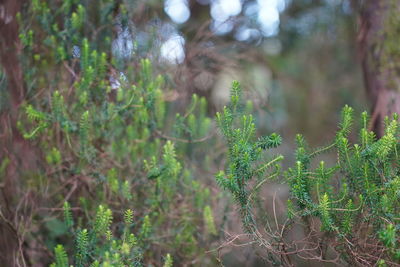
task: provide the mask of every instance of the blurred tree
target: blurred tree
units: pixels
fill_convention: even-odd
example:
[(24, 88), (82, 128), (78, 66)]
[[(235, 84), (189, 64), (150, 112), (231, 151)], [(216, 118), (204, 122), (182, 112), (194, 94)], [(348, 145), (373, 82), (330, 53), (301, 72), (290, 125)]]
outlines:
[(389, 115), (394, 112), (400, 113), (400, 49), (398, 45), (398, 41), (400, 37), (400, 19), (398, 15), (400, 10), (400, 3), (395, 0), (387, 0), (377, 1), (371, 0), (365, 1), (353, 0), (353, 6), (359, 13), (360, 20), (359, 31), (357, 38), (360, 51), (360, 55), (364, 76), (365, 85), (372, 107), (372, 118), (371, 125), (378, 136), (383, 136), (383, 125), (380, 123), (384, 117)]
[(16, 128), (17, 115), (17, 111), (24, 99), (25, 91), (22, 76), (22, 71), (18, 59), (18, 25), (15, 16), (20, 9), (24, 1), (20, 0), (1, 0), (0, 5), (0, 75), (1, 79), (0, 86), (0, 98), (3, 98), (0, 107), (0, 160), (1, 170), (7, 172), (4, 179), (0, 181), (0, 186), (1, 194), (0, 203), (6, 203), (0, 205), (0, 260), (3, 266), (15, 266), (16, 262), (13, 262), (13, 255), (18, 248), (22, 243), (18, 241), (15, 234), (16, 230), (9, 221), (13, 221), (13, 210), (3, 207), (13, 205), (15, 191), (23, 170), (31, 169), (35, 167), (35, 154), (32, 147), (22, 136)]

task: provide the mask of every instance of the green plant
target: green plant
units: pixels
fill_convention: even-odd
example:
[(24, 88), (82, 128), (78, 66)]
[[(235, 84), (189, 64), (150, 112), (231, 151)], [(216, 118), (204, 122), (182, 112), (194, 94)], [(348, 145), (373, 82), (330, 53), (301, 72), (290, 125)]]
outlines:
[[(35, 206), (29, 211), (32, 216), (31, 226), (38, 226), (38, 233), (49, 232), (39, 242), (42, 247), (54, 248), (54, 266), (134, 266), (152, 264), (172, 266), (172, 259), (184, 263), (200, 257), (199, 261), (209, 256), (202, 256), (205, 246), (209, 240), (200, 233), (211, 230), (215, 237), (217, 232), (211, 226), (213, 221), (212, 212), (203, 217), (204, 206), (209, 205), (213, 198), (203, 182), (196, 179), (195, 170), (190, 169), (191, 159), (185, 156), (189, 149), (194, 156), (202, 155), (202, 146), (197, 144), (210, 137), (211, 120), (207, 115), (207, 103), (205, 98), (194, 95), (188, 108), (175, 109), (175, 103), (168, 98), (170, 84), (165, 81), (166, 76), (158, 72), (149, 59), (137, 56), (128, 60), (112, 50), (113, 25), (130, 28), (126, 21), (135, 13), (120, 2), (108, 0), (100, 1), (96, 9), (90, 11), (87, 3), (72, 0), (53, 2), (34, 0), (19, 15), (22, 50), (21, 62), (24, 69), (24, 78), (30, 94), (19, 115), (18, 129), (29, 142), (40, 149), (41, 153), (37, 155), (39, 166), (37, 173), (27, 174), (23, 185), (29, 193), (36, 195)], [(25, 242), (34, 244), (34, 237), (27, 236)], [(40, 262), (47, 263), (47, 258), (39, 258)], [(59, 216), (64, 217), (64, 224), (60, 223)], [(187, 185), (196, 184), (196, 189)], [(200, 161), (202, 167), (206, 161)], [(88, 31), (88, 27), (96, 32)]]
[[(256, 164), (261, 158), (263, 150), (275, 147), (279, 145), (281, 141), (280, 135), (274, 134), (254, 140), (255, 130), (255, 125), (251, 115), (239, 115), (242, 108), (240, 105), (240, 99), (241, 89), (239, 83), (235, 81), (232, 85), (231, 98), (231, 105), (223, 109), (222, 113), (217, 113), (217, 122), (221, 130), (227, 141), (228, 147), (228, 159), (229, 165), (226, 173), (222, 171), (217, 174), (216, 178), (219, 185), (231, 192), (240, 209), (243, 224), (247, 232), (254, 234), (256, 230), (254, 223), (254, 219), (251, 210), (251, 199), (262, 184), (273, 177), (277, 176), (280, 168), (276, 163), (284, 158), (280, 155), (275, 157), (266, 163)], [(267, 176), (249, 191), (248, 187), (248, 183), (254, 176), (263, 177)]]
[[(70, 233), (75, 239), (75, 247), (73, 255), (69, 261), (66, 251), (62, 245), (57, 245), (55, 249), (55, 262), (51, 265), (57, 267), (68, 266), (68, 262), (75, 262), (76, 266), (142, 266), (143, 251), (137, 239), (144, 240), (148, 237), (142, 230), (137, 238), (131, 231), (133, 225), (135, 225), (132, 210), (125, 210), (123, 231), (112, 230), (113, 219), (111, 210), (99, 205), (95, 218), (89, 227), (84, 229), (79, 229), (70, 228)], [(148, 227), (149, 222), (148, 215), (142, 224), (142, 229)], [(64, 205), (64, 213), (69, 214), (67, 205)], [(64, 222), (68, 225), (69, 219)]]
[[(343, 108), (341, 121), (334, 140), (328, 145), (314, 150), (310, 149), (302, 136), (298, 134), (296, 138), (295, 164), (283, 173), (290, 191), (287, 216), (279, 225), (276, 215), (269, 217), (276, 223), (267, 223), (268, 227), (260, 228), (254, 215), (262, 214), (262, 209), (254, 213), (252, 209), (252, 192), (258, 190), (260, 185), (274, 176), (280, 176), (279, 168), (270, 168), (283, 157), (277, 156), (258, 167), (254, 164), (260, 159), (261, 149), (270, 148), (279, 145), (281, 139), (275, 134), (258, 140), (254, 138), (255, 127), (250, 116), (240, 114), (238, 107), (240, 92), (239, 83), (233, 82), (230, 107), (225, 107), (222, 114), (217, 114), (218, 124), (228, 144), (228, 165), (227, 174), (221, 172), (216, 175), (217, 183), (231, 192), (239, 208), (244, 228), (260, 245), (264, 246), (274, 262), (291, 266), (291, 254), (306, 258), (353, 264), (376, 264), (381, 258), (387, 263), (393, 264), (399, 261), (398, 236), (396, 232), (400, 213), (399, 206), (399, 138), (400, 130), (397, 113), (391, 119), (385, 118), (385, 134), (379, 141), (368, 129), (368, 117), (366, 112), (362, 113), (359, 137), (359, 144), (351, 144), (349, 138), (353, 121), (353, 109), (347, 106)], [(304, 225), (309, 244), (298, 241), (290, 244), (286, 240), (294, 225)], [(328, 168), (323, 160), (313, 169), (313, 164), (321, 154), (337, 152), (337, 162)], [(250, 185), (250, 181), (259, 175), (259, 170), (272, 170), (266, 173), (261, 173), (261, 182)], [(313, 238), (318, 233), (322, 233), (322, 238)], [(239, 128), (233, 128), (236, 121)], [(276, 225), (274, 229), (269, 225)]]

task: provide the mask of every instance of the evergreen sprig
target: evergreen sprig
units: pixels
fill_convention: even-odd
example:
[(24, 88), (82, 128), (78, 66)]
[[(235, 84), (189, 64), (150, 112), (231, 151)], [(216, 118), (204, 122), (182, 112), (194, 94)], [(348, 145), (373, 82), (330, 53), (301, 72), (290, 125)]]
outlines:
[[(260, 166), (257, 163), (261, 158), (263, 150), (275, 147), (279, 145), (281, 141), (279, 135), (275, 134), (255, 140), (255, 124), (252, 116), (242, 114), (240, 106), (241, 104), (241, 88), (239, 82), (235, 81), (232, 83), (231, 96), (231, 101), (229, 107), (224, 107), (223, 111), (216, 114), (217, 123), (228, 144), (228, 167), (226, 172), (222, 171), (215, 176), (218, 184), (225, 189), (231, 192), (240, 209), (243, 225), (246, 231), (253, 234), (255, 230), (255, 222), (251, 210), (251, 190), (249, 190), (249, 183), (253, 177), (262, 174), (268, 177), (275, 176), (274, 170), (269, 170), (275, 163), (283, 159), (283, 156), (278, 156), (274, 159)], [(256, 186), (253, 190), (257, 190)]]
[(66, 252), (63, 246), (59, 244), (54, 249), (55, 259), (55, 263), (54, 263), (49, 266), (54, 267), (69, 267), (68, 261), (68, 257)]

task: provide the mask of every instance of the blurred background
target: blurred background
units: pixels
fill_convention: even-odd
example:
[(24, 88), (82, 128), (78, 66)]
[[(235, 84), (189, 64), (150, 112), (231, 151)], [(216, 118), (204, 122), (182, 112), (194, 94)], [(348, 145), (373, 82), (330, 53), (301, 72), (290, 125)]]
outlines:
[[(120, 23), (116, 25), (117, 38), (113, 42), (114, 52), (128, 56), (136, 55), (151, 57), (163, 71), (167, 71), (172, 88), (177, 88), (181, 101), (193, 93), (207, 97), (211, 116), (227, 103), (231, 81), (235, 79), (240, 81), (246, 92), (246, 98), (251, 100), (255, 108), (259, 127), (265, 132), (279, 131), (289, 146), (296, 133), (303, 133), (312, 146), (326, 143), (334, 134), (341, 108), (347, 103), (358, 111), (369, 110), (365, 92), (357, 48), (357, 12), (352, 8), (351, 1), (343, 0), (168, 0), (164, 1), (126, 1), (126, 7), (135, 10), (134, 20), (124, 25)], [(331, 133), (331, 136), (321, 136), (320, 132)]]
[[(127, 79), (129, 66), (143, 58), (150, 58), (159, 73), (166, 75), (168, 86), (172, 89), (169, 99), (184, 107), (193, 93), (206, 97), (209, 103), (208, 110), (211, 117), (227, 103), (232, 79), (240, 81), (245, 92), (245, 98), (251, 100), (261, 135), (276, 130), (282, 135), (289, 150), (296, 133), (303, 133), (312, 146), (326, 143), (334, 134), (341, 108), (347, 103), (357, 111), (370, 110), (374, 100), (367, 96), (363, 78), (361, 59), (359, 46), (360, 34), (360, 11), (367, 2), (355, 0), (169, 0), (120, 0), (99, 10), (93, 1), (85, 0), (85, 6), (90, 6), (87, 15), (95, 21), (99, 14), (113, 16), (112, 32), (108, 32), (109, 24), (96, 29), (100, 22), (86, 22), (84, 34), (103, 40), (98, 35), (107, 35), (104, 41), (98, 43), (99, 49), (110, 50), (113, 57), (113, 68), (109, 70), (111, 89), (117, 89)], [(12, 14), (27, 6), (23, 1), (6, 1), (5, 9), (0, 9), (0, 22), (4, 21), (2, 32), (5, 47), (12, 46), (18, 37), (17, 24), (7, 22)], [(19, 70), (15, 69), (17, 58), (3, 49), (2, 59), (5, 75), (18, 77)], [(68, 51), (74, 59), (80, 57), (80, 40), (72, 39)], [(3, 94), (0, 100), (0, 111), (6, 109), (9, 104)], [(18, 78), (9, 79), (9, 83), (19, 83)], [(13, 101), (19, 102), (21, 97), (16, 93)], [(321, 136), (321, 132), (330, 134)]]

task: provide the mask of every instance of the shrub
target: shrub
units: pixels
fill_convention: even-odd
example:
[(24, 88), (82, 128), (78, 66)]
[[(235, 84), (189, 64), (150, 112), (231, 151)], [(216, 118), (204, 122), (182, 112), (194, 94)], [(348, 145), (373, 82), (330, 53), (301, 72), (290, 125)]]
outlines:
[[(296, 255), (300, 258), (354, 265), (396, 264), (400, 261), (400, 245), (398, 235), (400, 208), (399, 165), (399, 134), (398, 115), (394, 114), (392, 119), (385, 118), (385, 134), (380, 140), (376, 139), (374, 133), (368, 130), (368, 116), (366, 112), (361, 113), (361, 129), (359, 133), (359, 143), (350, 144), (349, 136), (353, 122), (353, 109), (347, 106), (343, 108), (341, 121), (334, 139), (329, 145), (311, 150), (302, 136), (298, 134), (296, 138), (295, 164), (282, 174), (277, 163), (283, 156), (272, 156), (262, 159), (262, 151), (271, 149), (279, 145), (282, 139), (275, 133), (255, 140), (255, 128), (251, 115), (243, 115), (240, 99), (240, 85), (235, 81), (232, 86), (231, 105), (216, 115), (219, 127), (226, 140), (228, 147), (227, 157), (228, 161), (227, 169), (218, 173), (216, 178), (219, 185), (230, 192), (238, 206), (245, 231), (267, 251), (272, 262), (283, 265), (292, 265), (292, 255)], [(287, 208), (287, 216), (279, 224), (276, 214), (270, 215), (266, 222), (261, 215), (266, 211), (253, 208), (256, 194), (263, 183), (283, 174), (290, 191)], [(294, 226), (303, 226), (307, 238), (303, 240), (287, 241)], [(334, 151), (337, 155), (337, 162), (328, 167), (322, 160), (317, 165), (319, 155)]]
[[(211, 119), (207, 117), (206, 99), (193, 95), (189, 108), (181, 113), (167, 97), (170, 92), (165, 81), (165, 76), (156, 74), (149, 59), (136, 57), (124, 57), (111, 51), (112, 25), (116, 23), (125, 28), (126, 18), (133, 15), (123, 5), (108, 0), (100, 1), (94, 12), (76, 1), (44, 1), (34, 0), (19, 17), (21, 30), (20, 36), (23, 46), (22, 64), (29, 95), (19, 118), (18, 126), (24, 137), (42, 150), (43, 154), (37, 155), (41, 167), (36, 174), (27, 174), (24, 189), (36, 196), (30, 211), (33, 217), (30, 224), (25, 231), (32, 234), (35, 230), (41, 237), (37, 243), (54, 249), (54, 266), (137, 266), (145, 264), (172, 266), (173, 262), (185, 263), (206, 258), (203, 252), (211, 240), (202, 233), (217, 235), (211, 210), (203, 208), (211, 206), (212, 197), (202, 181), (195, 181), (193, 171), (189, 169), (190, 158), (184, 157), (187, 151), (199, 154), (203, 153), (197, 139), (204, 140), (210, 133)], [(29, 235), (22, 238), (33, 245), (35, 237)], [(111, 16), (117, 8), (120, 16)], [(45, 258), (38, 258), (39, 262), (46, 263)], [(198, 161), (199, 166), (204, 166), (205, 161)]]

